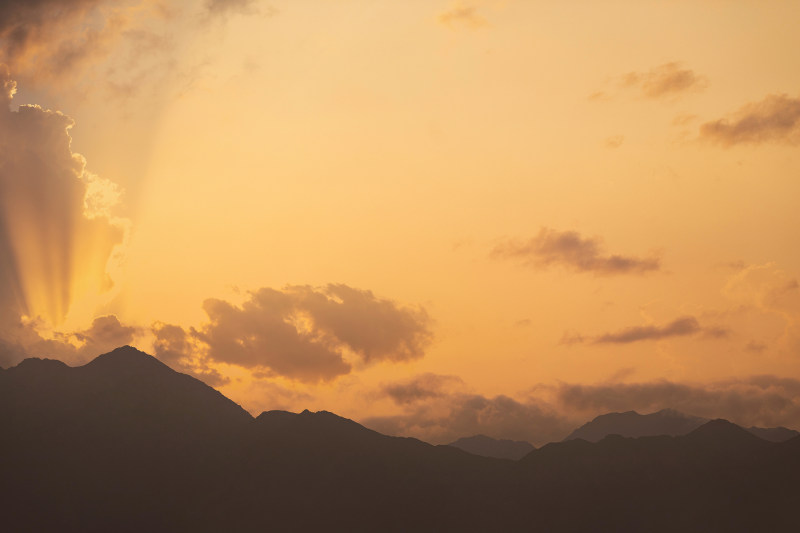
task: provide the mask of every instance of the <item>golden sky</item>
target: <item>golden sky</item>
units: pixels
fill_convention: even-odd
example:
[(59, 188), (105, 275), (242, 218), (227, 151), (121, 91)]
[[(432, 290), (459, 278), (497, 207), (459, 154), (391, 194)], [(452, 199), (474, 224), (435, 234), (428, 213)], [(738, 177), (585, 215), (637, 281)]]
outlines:
[(24, 356), (58, 357), (77, 365), (120, 344), (135, 344), (178, 370), (196, 375), (255, 413), (270, 409), (328, 409), (388, 433), (412, 435), (438, 443), (475, 433), (540, 442), (561, 438), (576, 424), (606, 411), (674, 409), (749, 425), (800, 427), (800, 72), (796, 65), (800, 3), (788, 1), (300, 0), (77, 0), (16, 0), (0, 5), (0, 205), (0, 305), (0, 366), (14, 365)]

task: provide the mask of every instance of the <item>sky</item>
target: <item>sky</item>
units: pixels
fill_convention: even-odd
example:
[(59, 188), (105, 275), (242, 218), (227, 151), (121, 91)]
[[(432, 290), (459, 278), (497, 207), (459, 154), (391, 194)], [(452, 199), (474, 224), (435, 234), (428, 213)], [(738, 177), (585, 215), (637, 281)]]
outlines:
[(672, 409), (747, 425), (800, 427), (800, 71), (796, 65), (800, 3), (751, 1), (339, 0), (10, 0), (0, 6), (0, 367), (8, 368), (26, 357), (51, 357), (77, 366), (122, 344), (136, 345), (176, 369), (202, 379), (255, 414), (271, 409), (332, 411), (378, 430), (439, 443), (478, 433), (542, 444), (607, 411)]

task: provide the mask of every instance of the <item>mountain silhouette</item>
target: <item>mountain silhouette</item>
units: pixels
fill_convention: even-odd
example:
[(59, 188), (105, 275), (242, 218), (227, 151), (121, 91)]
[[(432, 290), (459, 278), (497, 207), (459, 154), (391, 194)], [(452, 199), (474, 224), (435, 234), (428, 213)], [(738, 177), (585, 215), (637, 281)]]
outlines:
[[(685, 435), (707, 423), (709, 419), (689, 415), (670, 409), (664, 409), (654, 413), (643, 415), (633, 411), (600, 415), (572, 432), (565, 440), (582, 439), (592, 442), (597, 442), (609, 435), (620, 435), (626, 437), (639, 437), (665, 435), (674, 436)], [(771, 428), (750, 427), (745, 430), (763, 439), (775, 442), (781, 442), (800, 434), (796, 431), (781, 427)]]
[(449, 444), (449, 446), (456, 447), (474, 455), (504, 459), (518, 460), (525, 456), (536, 448), (533, 445), (524, 441), (515, 441), (504, 439), (496, 439), (483, 435), (476, 435), (474, 436), (461, 438)]
[(610, 413), (599, 416), (575, 430), (563, 440), (582, 439), (592, 442), (597, 442), (611, 434), (616, 434), (627, 437), (636, 437), (662, 435), (669, 435), (674, 436), (686, 434), (699, 427), (707, 421), (706, 419), (686, 415), (670, 409), (665, 409), (654, 413), (642, 415), (634, 411), (619, 413)]
[(768, 442), (726, 421), (712, 420), (683, 436), (627, 437), (609, 435), (595, 443), (580, 439), (548, 444), (517, 461), (481, 457), (450, 446), (434, 446), (415, 439), (385, 436), (332, 413), (268, 411), (255, 418), (215, 390), (130, 347), (122, 347), (78, 368), (47, 359), (29, 359), (0, 373), (0, 492), (3, 504), (2, 529), (15, 532), (308, 531), (792, 531), (800, 528), (795, 502), (800, 501), (800, 436), (778, 443)]

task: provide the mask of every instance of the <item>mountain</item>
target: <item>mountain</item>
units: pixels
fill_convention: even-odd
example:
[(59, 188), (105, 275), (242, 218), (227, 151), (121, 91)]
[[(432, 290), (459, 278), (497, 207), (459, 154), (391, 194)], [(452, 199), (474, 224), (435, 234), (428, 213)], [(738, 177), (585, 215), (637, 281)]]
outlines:
[(764, 428), (752, 426), (744, 429), (758, 437), (772, 442), (782, 442), (787, 441), (795, 437), (800, 436), (800, 432), (783, 427)]
[(504, 459), (518, 460), (520, 459), (535, 449), (533, 445), (524, 441), (515, 441), (503, 439), (496, 439), (483, 435), (476, 435), (474, 436), (461, 438), (447, 445), (449, 446), (456, 447), (474, 455)]
[[(671, 409), (665, 409), (654, 413), (642, 415), (634, 411), (619, 413), (610, 413), (599, 416), (575, 430), (563, 440), (583, 439), (592, 442), (597, 442), (609, 435), (620, 435), (626, 437), (636, 437), (666, 435), (674, 436), (685, 435), (689, 433), (710, 421), (709, 419), (687, 415)], [(796, 431), (782, 427), (770, 428), (749, 427), (744, 429), (757, 437), (773, 442), (782, 442), (800, 434)]]
[(608, 435), (615, 434), (627, 437), (636, 437), (662, 435), (669, 435), (674, 436), (687, 434), (708, 421), (705, 419), (686, 415), (670, 409), (665, 409), (645, 416), (633, 411), (618, 413), (612, 413), (601, 415), (572, 432), (565, 440), (581, 439), (596, 443)]
[(255, 418), (215, 390), (130, 347), (123, 347), (78, 368), (56, 361), (32, 358), (0, 373), (0, 492), (3, 504), (3, 530), (18, 532), (305, 531), (657, 531), (792, 531), (800, 528), (795, 502), (800, 501), (800, 436), (778, 443), (765, 441), (728, 422), (710, 421), (686, 435), (631, 438), (613, 435), (594, 443), (579, 439), (549, 444), (516, 461), (480, 457), (451, 446), (434, 446), (415, 439), (385, 436), (332, 413), (268, 411)]

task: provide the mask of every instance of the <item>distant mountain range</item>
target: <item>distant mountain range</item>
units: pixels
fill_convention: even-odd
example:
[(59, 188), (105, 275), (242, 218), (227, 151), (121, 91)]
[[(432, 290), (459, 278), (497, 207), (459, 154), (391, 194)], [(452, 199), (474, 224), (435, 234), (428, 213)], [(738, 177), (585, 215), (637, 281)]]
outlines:
[(0, 497), (4, 532), (317, 531), (799, 531), (800, 517), (795, 509), (800, 497), (800, 435), (776, 444), (723, 420), (709, 421), (682, 436), (639, 437), (608, 436), (594, 443), (579, 439), (549, 444), (515, 461), (479, 457), (450, 446), (434, 446), (414, 439), (385, 436), (329, 412), (265, 412), (255, 418), (215, 390), (130, 347), (123, 347), (74, 369), (56, 361), (30, 359), (0, 373)]
[(505, 459), (518, 460), (535, 450), (534, 446), (528, 442), (524, 441), (515, 441), (503, 439), (497, 439), (482, 435), (476, 435), (471, 437), (461, 438), (449, 444), (449, 446), (456, 447), (472, 454), (481, 456)]
[[(687, 415), (671, 409), (665, 409), (654, 413), (642, 415), (634, 411), (619, 413), (612, 413), (601, 415), (572, 432), (565, 440), (583, 439), (592, 442), (597, 442), (609, 435), (619, 435), (625, 437), (639, 437), (665, 435), (674, 436), (686, 435), (696, 429), (710, 421), (709, 419)], [(798, 436), (800, 432), (782, 427), (770, 428), (749, 427), (745, 430), (763, 439), (775, 442), (782, 442)]]

